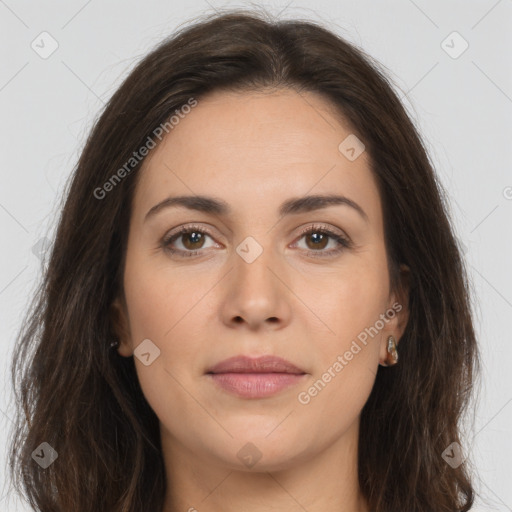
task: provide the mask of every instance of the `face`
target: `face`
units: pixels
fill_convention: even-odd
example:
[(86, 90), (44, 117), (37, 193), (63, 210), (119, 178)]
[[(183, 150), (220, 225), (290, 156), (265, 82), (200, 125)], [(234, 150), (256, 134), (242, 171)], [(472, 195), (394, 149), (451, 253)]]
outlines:
[[(331, 445), (355, 446), (360, 412), (368, 397), (379, 365), (386, 358), (386, 341), (389, 334), (399, 339), (405, 326), (405, 302), (390, 291), (381, 202), (366, 151), (357, 156), (338, 147), (352, 132), (319, 95), (283, 90), (271, 93), (215, 93), (199, 101), (145, 161), (135, 193), (130, 225), (124, 277), (125, 304), (118, 301), (121, 356), (135, 356), (136, 371), (144, 394), (160, 421), (162, 435), (169, 449), (240, 470), (252, 456), (263, 471), (284, 468), (308, 459)], [(252, 359), (269, 355), (270, 366), (245, 368), (242, 362), (208, 373), (218, 364), (237, 355)], [(156, 205), (177, 196), (192, 196), (196, 201), (166, 203), (149, 213)], [(311, 196), (341, 196), (340, 201), (305, 200)], [(294, 367), (280, 367), (271, 357), (280, 357)], [(216, 202), (196, 199), (202, 195)]]

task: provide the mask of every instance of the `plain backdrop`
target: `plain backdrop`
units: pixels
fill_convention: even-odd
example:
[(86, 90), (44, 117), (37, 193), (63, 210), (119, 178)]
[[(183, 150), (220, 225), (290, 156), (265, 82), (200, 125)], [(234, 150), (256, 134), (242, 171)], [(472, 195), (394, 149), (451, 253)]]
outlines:
[[(448, 193), (456, 231), (463, 248), (475, 296), (475, 321), (483, 359), (481, 389), (474, 423), (469, 430), (467, 446), (478, 469), (477, 491), (481, 493), (474, 511), (512, 511), (512, 371), (512, 340), (509, 323), (512, 319), (512, 169), (512, 0), (452, 1), (400, 0), (379, 2), (338, 0), (317, 0), (313, 3), (294, 0), (287, 2), (261, 2), (256, 4), (283, 18), (315, 19), (365, 50), (385, 66), (404, 103), (421, 132), (441, 180)], [(8, 491), (6, 466), (7, 434), (12, 424), (13, 409), (9, 368), (13, 343), (41, 273), (41, 254), (45, 248), (45, 236), (52, 235), (65, 182), (69, 178), (94, 119), (135, 63), (161, 40), (190, 18), (224, 8), (252, 6), (247, 3), (195, 0), (183, 1), (85, 0), (32, 2), (12, 0), (0, 0), (0, 146), (1, 150), (0, 209), (1, 246), (0, 261), (0, 478), (0, 511), (29, 511), (28, 507)]]

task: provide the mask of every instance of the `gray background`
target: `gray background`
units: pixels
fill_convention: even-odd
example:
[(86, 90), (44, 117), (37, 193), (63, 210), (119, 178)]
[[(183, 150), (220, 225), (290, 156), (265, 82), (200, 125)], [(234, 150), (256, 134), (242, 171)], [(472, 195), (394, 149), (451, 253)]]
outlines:
[[(510, 269), (512, 250), (512, 174), (511, 170), (512, 136), (512, 0), (452, 1), (400, 0), (383, 2), (317, 0), (314, 5), (298, 0), (289, 3), (267, 2), (257, 3), (284, 18), (316, 19), (364, 49), (386, 67), (410, 113), (418, 125), (449, 197), (456, 230), (465, 252), (475, 296), (475, 321), (483, 355), (481, 391), (474, 424), (468, 425), (467, 444), (480, 474), (476, 485), (481, 495), (474, 511), (512, 511), (512, 461), (512, 389), (510, 321), (512, 317), (512, 279)], [(59, 208), (60, 195), (79, 154), (92, 123), (101, 108), (139, 58), (189, 18), (226, 7), (251, 6), (247, 3), (228, 3), (200, 0), (186, 2), (101, 0), (28, 2), (0, 0), (0, 140), (1, 156), (0, 221), (2, 245), (0, 256), (0, 378), (0, 450), (1, 468), (0, 510), (29, 510), (7, 490), (5, 463), (7, 432), (11, 427), (12, 405), (8, 369), (14, 339), (42, 269), (40, 256), (44, 248), (44, 237), (51, 238)], [(51, 49), (52, 39), (39, 35), (46, 30), (59, 47), (49, 56), (40, 54)]]

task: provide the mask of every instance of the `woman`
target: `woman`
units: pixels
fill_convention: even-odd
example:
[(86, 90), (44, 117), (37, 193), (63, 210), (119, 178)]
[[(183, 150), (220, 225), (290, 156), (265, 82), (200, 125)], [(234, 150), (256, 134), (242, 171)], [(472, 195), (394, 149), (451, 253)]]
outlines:
[(19, 339), (12, 368), (19, 408), (10, 461), (15, 483), (38, 511), (275, 511), (469, 511), (475, 496), (458, 429), (470, 395), (478, 358), (465, 269), (454, 237), (442, 191), (418, 133), (378, 65), (346, 41), (314, 23), (270, 20), (254, 13), (235, 11), (197, 22), (167, 39), (138, 64), (109, 102), (90, 135), (74, 173), (40, 292)]

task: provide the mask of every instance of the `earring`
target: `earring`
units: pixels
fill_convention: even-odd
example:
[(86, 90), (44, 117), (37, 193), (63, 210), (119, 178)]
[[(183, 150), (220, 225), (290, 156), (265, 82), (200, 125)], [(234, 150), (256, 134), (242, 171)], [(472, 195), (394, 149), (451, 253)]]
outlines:
[(387, 356), (385, 362), (381, 365), (386, 366), (391, 366), (395, 365), (398, 361), (398, 357), (397, 346), (394, 336), (389, 336), (387, 342)]
[(109, 349), (116, 350), (119, 346), (119, 340), (116, 339), (110, 343), (109, 348)]

